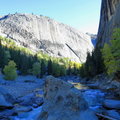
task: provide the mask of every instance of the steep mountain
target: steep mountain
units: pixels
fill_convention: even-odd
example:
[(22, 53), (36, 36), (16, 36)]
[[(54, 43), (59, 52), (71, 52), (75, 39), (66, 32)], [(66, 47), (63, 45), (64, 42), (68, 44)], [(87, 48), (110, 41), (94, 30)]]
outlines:
[(89, 36), (80, 32), (77, 30), (69, 26), (58, 22), (54, 20), (47, 17), (30, 14), (21, 14), (15, 13), (17, 14), (10, 14), (0, 18), (0, 35), (13, 39), (18, 45), (22, 45), (29, 48), (34, 51), (38, 51), (40, 50), (44, 52), (45, 53), (47, 53), (52, 56), (61, 57), (66, 57), (70, 58), (75, 61), (80, 62), (84, 62), (86, 59), (86, 54), (89, 50), (90, 53), (93, 49), (93, 45), (92, 44)]
[(103, 46), (104, 43), (108, 43), (111, 38), (112, 33), (114, 28), (116, 28), (120, 27), (120, 0), (102, 0), (101, 13), (100, 22), (98, 34), (97, 43), (99, 46)]

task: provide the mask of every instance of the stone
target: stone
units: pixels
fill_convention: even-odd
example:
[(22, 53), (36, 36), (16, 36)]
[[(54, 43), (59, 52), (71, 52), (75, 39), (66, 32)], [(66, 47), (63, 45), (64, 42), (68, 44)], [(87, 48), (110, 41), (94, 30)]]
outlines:
[(36, 104), (31, 105), (34, 107), (32, 108), (37, 108), (39, 106)]
[(5, 97), (1, 94), (0, 95), (0, 109), (4, 109), (11, 108), (13, 107), (11, 103), (7, 101), (6, 101)]
[(105, 42), (106, 43), (110, 43), (109, 42), (112, 36), (113, 29), (116, 28), (120, 28), (120, 0), (102, 0), (101, 11), (100, 23), (98, 32), (97, 41), (97, 45), (99, 46), (103, 46)]
[(120, 109), (120, 100), (107, 99), (105, 101), (104, 99), (103, 106), (110, 109)]
[[(97, 120), (97, 118), (95, 116), (94, 112), (88, 109), (89, 110), (83, 111), (80, 112), (80, 116), (79, 120)], [(94, 117), (93, 118), (93, 116), (94, 116)], [(77, 119), (76, 118), (76, 120), (77, 120)]]
[(19, 98), (20, 104), (20, 105), (29, 106), (33, 104), (34, 103), (33, 96), (34, 98), (34, 93), (31, 93), (27, 95)]
[(44, 103), (42, 109), (42, 111), (37, 119), (38, 120), (98, 120), (93, 111), (92, 111), (88, 108), (88, 104), (87, 103), (83, 97), (81, 91), (78, 90), (71, 84), (61, 80), (62, 79), (58, 79), (51, 76), (48, 76), (45, 81), (44, 94)]
[(13, 107), (13, 102), (14, 104), (15, 100), (12, 96), (12, 95), (9, 94), (6, 90), (7, 89), (3, 89), (1, 86), (0, 91), (0, 109), (2, 110), (3, 109), (7, 109), (8, 107), (8, 109)]
[(20, 105), (29, 106), (34, 106), (35, 103), (37, 106), (41, 106), (43, 103), (43, 99), (42, 95), (37, 92), (38, 93), (31, 93), (27, 95), (20, 98), (19, 97)]
[(15, 106), (14, 109), (15, 112), (18, 113), (28, 112), (32, 110), (32, 107), (28, 106)]
[(36, 104), (39, 106), (41, 106), (44, 102), (42, 97), (36, 97), (35, 101), (35, 105)]
[(12, 110), (8, 110), (0, 111), (0, 120), (3, 118), (7, 118), (8, 117), (17, 115), (17, 114), (14, 110), (10, 109)]
[(3, 95), (6, 100), (13, 104), (17, 101), (16, 100), (5, 88), (0, 87), (0, 94)]
[(118, 120), (120, 120), (120, 113), (115, 110), (108, 110), (106, 113), (107, 115)]
[(60, 23), (54, 20), (44, 16), (40, 16), (31, 14), (21, 14), (17, 13), (15, 14), (11, 14), (4, 16), (0, 19), (0, 35), (5, 36), (12, 39), (19, 45), (29, 48), (34, 51), (42, 51), (45, 53), (47, 53), (52, 56), (59, 57), (66, 57), (78, 62), (85, 62), (88, 50), (90, 52), (92, 52), (93, 48), (93, 46), (90, 38), (88, 35), (81, 32), (69, 26), (62, 23)]

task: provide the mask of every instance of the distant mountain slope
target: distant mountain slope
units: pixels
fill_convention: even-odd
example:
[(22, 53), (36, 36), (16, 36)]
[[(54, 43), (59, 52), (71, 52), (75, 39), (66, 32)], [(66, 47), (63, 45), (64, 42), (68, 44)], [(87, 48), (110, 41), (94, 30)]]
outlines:
[(45, 53), (48, 53), (49, 55), (58, 57), (58, 56), (71, 58), (73, 59), (71, 60), (84, 62), (86, 59), (86, 54), (89, 50), (90, 52), (93, 50), (93, 46), (92, 44), (89, 36), (80, 32), (77, 30), (69, 26), (58, 22), (54, 20), (47, 17), (34, 15), (32, 14), (21, 14), (15, 13), (17, 14), (11, 14), (4, 16), (0, 18), (0, 35), (10, 38), (11, 38), (17, 42), (17, 44), (19, 44), (29, 48), (32, 50), (36, 51), (41, 50)]
[(89, 35), (94, 46), (96, 46), (97, 36), (96, 34), (87, 33), (85, 34)]

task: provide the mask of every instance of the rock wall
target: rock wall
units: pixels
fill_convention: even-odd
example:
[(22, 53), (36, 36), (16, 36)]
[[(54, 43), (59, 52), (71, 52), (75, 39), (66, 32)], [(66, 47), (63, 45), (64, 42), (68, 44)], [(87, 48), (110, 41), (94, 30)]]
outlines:
[(116, 28), (120, 27), (120, 0), (102, 0), (101, 10), (100, 23), (98, 32), (97, 41), (97, 45), (99, 46), (103, 46), (105, 42), (106, 43), (109, 43), (110, 40), (112, 35), (113, 29)]
[(72, 58), (72, 60), (80, 62), (80, 61), (83, 62), (86, 60), (86, 55), (87, 51), (91, 52), (93, 50), (93, 46), (92, 44), (89, 36), (80, 32), (77, 30), (69, 26), (58, 22), (54, 20), (47, 17), (34, 15), (32, 14), (21, 14), (15, 13), (17, 14), (10, 14), (0, 18), (0, 35), (5, 36), (14, 40), (19, 44), (29, 48), (35, 51), (39, 51), (40, 50), (52, 56), (59, 57), (65, 57)]
[(97, 120), (97, 118), (94, 113), (90, 110), (89, 111), (88, 105), (84, 98), (83, 97), (81, 92), (75, 88), (69, 83), (63, 81), (59, 79), (55, 78), (51, 76), (48, 76), (46, 79), (45, 83), (44, 94), (44, 103), (41, 114), (40, 115), (37, 120)]

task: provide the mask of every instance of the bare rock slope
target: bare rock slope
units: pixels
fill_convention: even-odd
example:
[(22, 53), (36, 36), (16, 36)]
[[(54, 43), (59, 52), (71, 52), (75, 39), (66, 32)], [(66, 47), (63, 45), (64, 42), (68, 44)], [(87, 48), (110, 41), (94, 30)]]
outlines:
[(21, 14), (15, 13), (17, 14), (11, 14), (1, 17), (0, 18), (0, 35), (11, 38), (17, 42), (17, 44), (19, 44), (29, 48), (35, 51), (41, 50), (46, 53), (47, 53), (52, 56), (59, 57), (65, 57), (72, 58), (72, 60), (84, 62), (86, 59), (86, 54), (89, 50), (90, 52), (93, 50), (93, 46), (92, 44), (89, 36), (80, 32), (77, 30), (69, 26), (58, 22), (54, 20), (47, 17), (34, 15), (32, 14)]

